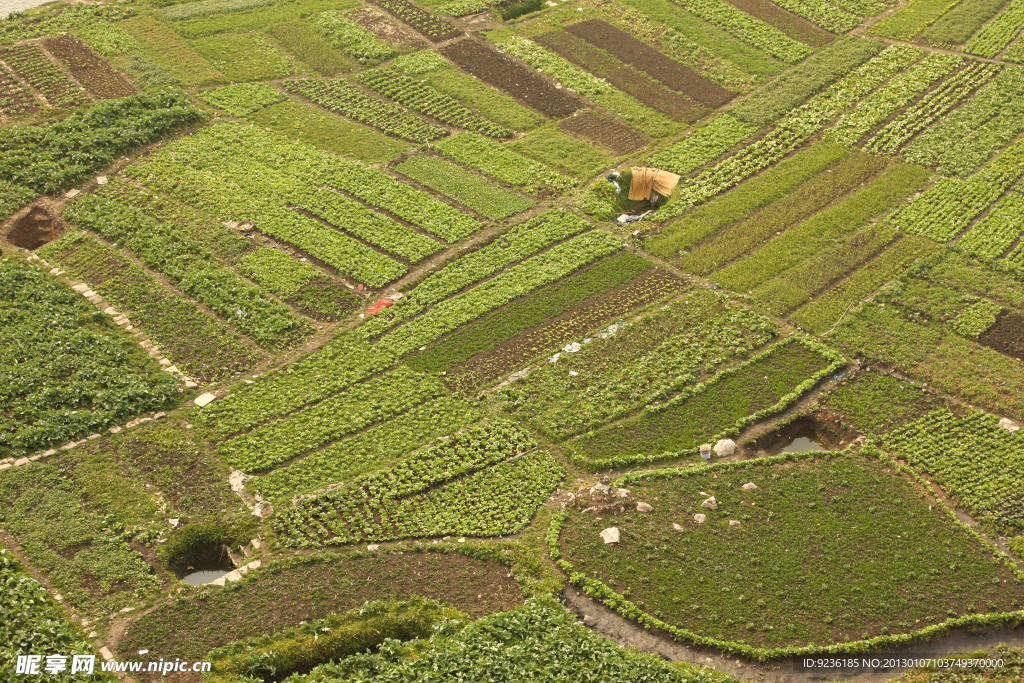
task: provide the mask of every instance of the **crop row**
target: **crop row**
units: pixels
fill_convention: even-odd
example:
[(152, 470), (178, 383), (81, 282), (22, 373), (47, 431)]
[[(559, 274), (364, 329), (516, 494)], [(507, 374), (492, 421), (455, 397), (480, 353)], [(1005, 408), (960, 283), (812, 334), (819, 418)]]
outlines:
[(35, 126), (11, 126), (0, 131), (0, 178), (43, 193), (66, 189), (87, 177), (92, 171), (109, 165), (119, 156), (141, 145), (153, 142), (184, 126), (203, 120), (206, 116), (183, 92), (170, 90), (156, 95), (142, 94), (96, 104), (85, 111), (77, 111), (61, 121)]
[(817, 95), (779, 121), (770, 133), (687, 182), (680, 189), (678, 199), (660, 212), (666, 217), (671, 217), (741, 182), (763, 168), (777, 161), (803, 143), (839, 115), (918, 58), (921, 53), (920, 49), (899, 45), (893, 45)]
[[(99, 314), (92, 305), (65, 284), (22, 262), (6, 259), (0, 262), (0, 307), (4, 320), (0, 333), (0, 457), (56, 445), (104, 427), (144, 411), (161, 409), (177, 396), (179, 380), (161, 371), (139, 348), (128, 341), (129, 336)], [(97, 326), (97, 316), (107, 324)]]
[(975, 224), (958, 242), (958, 246), (969, 253), (994, 260), (1004, 253), (1024, 232), (1024, 197), (1019, 192), (1011, 191), (992, 210), (987, 217)]
[[(33, 578), (24, 571), (10, 551), (0, 545), (0, 611), (5, 615), (0, 630), (4, 645), (0, 650), (0, 671), (15, 671), (16, 663), (15, 657), (23, 655), (62, 655), (69, 658), (66, 662), (73, 663), (75, 655), (91, 655), (98, 658), (92, 645), (81, 630), (70, 622), (61, 606), (56, 603), (43, 584)], [(97, 675), (89, 676), (79, 673), (76, 678), (90, 682), (100, 680), (97, 667)]]
[(1024, 241), (1022, 241), (1012, 252), (1005, 257), (1004, 261), (1011, 266), (1024, 273)]
[(460, 17), (484, 11), (490, 8), (495, 2), (495, 0), (454, 0), (438, 7), (436, 11), (440, 14), (448, 16)]
[(731, 360), (744, 357), (772, 339), (777, 333), (770, 320), (743, 308), (722, 310), (720, 302), (690, 291), (649, 316), (627, 326), (620, 324), (583, 340), (575, 353), (569, 346), (533, 372), (499, 392), (504, 409), (531, 421), (534, 427), (553, 438), (561, 438), (588, 430), (670, 396)]
[(685, 175), (715, 159), (754, 133), (757, 128), (739, 121), (727, 113), (717, 117), (704, 126), (692, 132), (681, 141), (655, 154), (648, 162), (655, 167), (665, 169), (680, 175)]
[(127, 315), (158, 349), (186, 374), (200, 382), (211, 382), (252, 368), (262, 357), (256, 350), (215, 317), (202, 311), (192, 302), (180, 297), (159, 283), (141, 267), (88, 233), (75, 231), (42, 248), (39, 254), (61, 266), (69, 275), (85, 282), (113, 306)]
[(873, 128), (923, 92), (933, 83), (947, 75), (963, 63), (961, 57), (940, 53), (932, 53), (906, 71), (895, 76), (886, 84), (859, 102), (855, 109), (841, 117), (833, 127), (825, 133), (825, 137), (841, 144), (852, 145), (857, 142)]
[(810, 302), (789, 318), (793, 324), (817, 334), (825, 332), (855, 305), (873, 294), (882, 286), (900, 274), (919, 258), (932, 252), (937, 247), (933, 241), (914, 236), (905, 236), (874, 259), (815, 300)]
[(220, 438), (252, 428), (271, 419), (283, 417), (301, 409), (308, 404), (342, 392), (358, 382), (393, 365), (397, 359), (382, 353), (350, 332), (343, 332), (316, 351), (281, 370), (262, 376), (252, 385), (243, 386), (240, 390), (209, 405), (192, 418), (198, 423), (208, 427)]
[(523, 60), (531, 66), (548, 75), (566, 87), (587, 97), (613, 92), (614, 88), (603, 79), (599, 78), (566, 60), (558, 55), (528, 39), (510, 35), (507, 39), (497, 43), (502, 50)]
[(995, 64), (972, 61), (967, 67), (955, 73), (936, 88), (928, 92), (917, 102), (896, 117), (865, 143), (865, 149), (880, 154), (893, 154), (913, 136), (941, 117), (966, 98), (974, 90), (982, 86), (998, 73), (1001, 67)]
[(496, 138), (512, 138), (513, 132), (472, 112), (456, 100), (440, 92), (422, 81), (418, 81), (389, 69), (366, 70), (354, 77), (362, 84), (416, 111), (430, 116), (445, 123)]
[(34, 15), (27, 21), (16, 21), (12, 16), (10, 21), (0, 22), (0, 41), (7, 43), (45, 36), (67, 33), (93, 25), (117, 21), (132, 16), (135, 9), (121, 5), (89, 5), (77, 3)]
[(237, 183), (225, 179), (210, 171), (179, 164), (157, 155), (148, 163), (131, 167), (126, 172), (132, 177), (181, 201), (203, 209), (210, 213), (240, 221), (251, 220), (261, 232), (294, 245), (338, 270), (372, 286), (381, 286), (399, 277), (407, 271), (406, 267), (332, 228), (285, 206), (283, 199), (267, 189), (267, 182), (260, 183), (260, 168), (250, 167), (252, 174)]
[(861, 17), (869, 17), (877, 15), (888, 8), (890, 6), (883, 0), (834, 0), (833, 4)]
[(452, 534), (487, 536), (514, 533), (523, 527), (565, 474), (546, 452), (529, 452), (536, 444), (528, 433), (507, 422), (499, 422), (466, 430), (416, 454), (389, 470), (360, 478), (303, 503), (279, 515), (275, 524), (289, 545), (305, 546)]
[(286, 95), (264, 83), (240, 83), (200, 92), (196, 95), (202, 101), (219, 108), (233, 116), (243, 118), (269, 106), (288, 99)]
[(441, 395), (443, 388), (439, 380), (399, 367), (395, 371), (356, 385), (321, 402), (221, 443), (216, 450), (230, 465), (246, 473), (263, 471), (341, 437), (397, 415), (427, 400)]
[(527, 158), (496, 142), (471, 133), (464, 133), (436, 143), (436, 149), (449, 158), (514, 187), (532, 191), (543, 188), (556, 192), (564, 192), (576, 186), (578, 181), (552, 170), (545, 165)]
[(426, 142), (442, 138), (450, 134), (447, 129), (430, 123), (404, 110), (398, 105), (369, 96), (358, 88), (340, 80), (297, 79), (284, 82), (284, 87), (290, 92), (297, 93), (326, 108), (345, 117), (378, 128), (384, 132), (415, 142)]
[(925, 470), (935, 478), (936, 482), (976, 518), (993, 522), (1002, 529), (1024, 530), (1024, 499), (1019, 494), (1019, 473), (1024, 465), (1024, 439), (999, 427), (995, 416), (977, 412), (960, 418), (945, 410), (939, 410), (899, 429), (885, 439), (891, 454)]
[(839, 34), (852, 30), (861, 23), (860, 18), (836, 6), (820, 0), (776, 0), (776, 4), (808, 20), (829, 31)]
[(36, 110), (39, 105), (32, 93), (26, 88), (4, 64), (0, 62), (0, 114), (7, 116), (18, 116)]
[(328, 11), (318, 15), (316, 19), (317, 24), (327, 36), (335, 47), (339, 48), (346, 55), (354, 58), (362, 64), (377, 63), (391, 56), (394, 51), (392, 47), (355, 22), (344, 17), (340, 11)]
[(492, 220), (502, 220), (530, 208), (534, 201), (500, 187), (462, 167), (436, 156), (426, 155), (415, 155), (397, 166), (395, 170), (425, 185), (458, 202), (483, 216)]
[(811, 49), (805, 45), (794, 40), (777, 30), (721, 0), (680, 0), (679, 4), (696, 14), (703, 19), (723, 29), (737, 38), (785, 62), (792, 64), (800, 61), (811, 54)]
[(997, 17), (981, 28), (964, 46), (964, 52), (985, 57), (992, 58), (1010, 43), (1021, 31), (1024, 26), (1024, 3), (1017, 0), (1012, 0)]
[(443, 299), (556, 242), (576, 235), (588, 229), (590, 225), (564, 210), (555, 209), (511, 228), (488, 245), (455, 260), (425, 279), (394, 305), (360, 328), (358, 333), (366, 338), (378, 335), (399, 321), (413, 316)]
[(600, 230), (592, 230), (553, 247), (549, 250), (501, 273), (466, 292), (441, 302), (422, 315), (384, 336), (376, 345), (389, 354), (401, 356), (429, 343), (444, 334), (512, 300), (548, 283), (553, 282), (575, 271), (588, 263), (623, 248), (621, 242), (613, 236)]
[(1000, 313), (1006, 309), (1001, 305), (987, 300), (983, 300), (966, 306), (951, 322), (951, 327), (961, 336), (971, 339), (976, 339), (995, 324)]
[(287, 297), (294, 294), (311, 282), (324, 276), (321, 272), (309, 263), (302, 262), (287, 253), (275, 248), (260, 247), (244, 255), (237, 264), (240, 273), (281, 297)]
[(452, 38), (460, 34), (459, 30), (449, 22), (436, 16), (428, 11), (407, 0), (373, 0), (375, 4), (426, 36), (433, 42), (438, 42)]
[(248, 10), (273, 4), (273, 0), (202, 0), (195, 2), (173, 5), (160, 11), (162, 15), (168, 19), (176, 21), (183, 21), (200, 17), (218, 14)]
[(88, 99), (82, 90), (48, 59), (39, 46), (34, 44), (20, 44), (0, 50), (0, 57), (33, 87), (40, 91), (50, 105), (58, 107), (73, 106), (85, 103)]
[(308, 324), (293, 315), (287, 308), (241, 278), (233, 271), (220, 265), (209, 251), (177, 226), (158, 222), (137, 209), (94, 194), (87, 194), (73, 201), (65, 212), (66, 219), (98, 233), (108, 240), (120, 244), (132, 252), (149, 267), (166, 275), (184, 291), (233, 324), (263, 348), (276, 349), (287, 347), (309, 332)]
[(252, 126), (223, 122), (169, 144), (161, 150), (160, 155), (172, 155), (183, 164), (197, 167), (233, 165), (240, 169), (254, 163), (293, 177), (307, 185), (336, 187), (374, 206), (386, 208), (388, 212), (450, 242), (461, 240), (482, 227), (482, 222), (425, 192), (417, 190), (380, 171), (323, 151), (309, 145)]
[(0, 178), (0, 212), (3, 216), (8, 217), (16, 211), (36, 198), (37, 193), (32, 190), (4, 180)]
[(1024, 141), (1019, 141), (1006, 150), (988, 166), (967, 179), (953, 178), (944, 178), (927, 191), (894, 213), (889, 219), (895, 225), (906, 232), (920, 235), (942, 242), (952, 239), (1024, 174)]
[(255, 491), (269, 499), (286, 500), (297, 494), (305, 495), (390, 464), (397, 458), (422, 446), (434, 439), (453, 432), (479, 418), (479, 411), (472, 401), (455, 397), (443, 396), (437, 399), (423, 403), (383, 423), (343, 439), (290, 464), (247, 481), (247, 489)]

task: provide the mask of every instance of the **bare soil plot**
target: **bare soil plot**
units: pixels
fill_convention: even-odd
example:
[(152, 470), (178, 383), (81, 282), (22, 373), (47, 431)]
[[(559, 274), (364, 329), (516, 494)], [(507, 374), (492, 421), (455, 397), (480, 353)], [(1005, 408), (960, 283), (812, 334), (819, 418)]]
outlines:
[(507, 373), (517, 370), (544, 351), (557, 348), (616, 318), (680, 289), (686, 284), (667, 271), (651, 270), (629, 283), (587, 303), (576, 309), (476, 356), (448, 372), (446, 382), (453, 390), (469, 393), (494, 384)]
[(382, 8), (427, 37), (430, 41), (436, 43), (456, 37), (461, 33), (455, 26), (431, 13), (406, 0), (372, 0), (374, 4)]
[(583, 111), (565, 119), (559, 124), (559, 128), (567, 133), (581, 137), (593, 143), (611, 150), (617, 155), (631, 154), (645, 148), (650, 142), (649, 136), (614, 120), (591, 111)]
[(652, 79), (644, 73), (622, 62), (605, 51), (563, 31), (558, 30), (539, 35), (536, 41), (596, 76), (605, 79), (615, 87), (650, 107), (678, 121), (692, 123), (709, 114), (709, 109), (677, 93)]
[(583, 107), (583, 101), (565, 91), (556, 87), (533, 70), (508, 55), (500, 53), (473, 40), (462, 40), (442, 48), (440, 52), (466, 72), (520, 100), (532, 108), (550, 117), (559, 117), (567, 115)]
[(0, 58), (23, 79), (42, 94), (51, 106), (73, 106), (85, 103), (88, 99), (77, 85), (62, 72), (47, 56), (37, 44), (19, 44), (0, 50)]
[(1018, 359), (1024, 358), (1024, 316), (1012, 311), (1004, 311), (997, 316), (996, 323), (978, 337), (978, 342), (1008, 356)]
[(673, 60), (626, 32), (599, 19), (590, 19), (564, 28), (567, 32), (597, 47), (605, 50), (624, 62), (641, 70), (667, 86), (709, 107), (718, 108), (729, 102), (736, 94)]
[(10, 69), (0, 63), (0, 115), (16, 116), (33, 112), (38, 109), (39, 103), (28, 89), (21, 83)]
[(14, 221), (11, 229), (7, 236), (8, 242), (24, 249), (34, 250), (56, 239), (60, 232), (54, 217), (44, 208), (40, 206), (33, 206), (29, 211)]
[(97, 99), (114, 99), (134, 94), (135, 90), (104, 60), (90, 50), (76, 38), (68, 35), (64, 35), (43, 41), (45, 48), (55, 57), (60, 60), (76, 79)]
[(836, 36), (808, 20), (791, 13), (774, 4), (768, 0), (726, 0), (732, 5), (777, 29), (793, 39), (814, 47), (821, 47), (832, 41)]
[(419, 37), (392, 22), (386, 15), (369, 7), (362, 7), (345, 14), (345, 16), (368, 30), (380, 39), (392, 45), (405, 45), (409, 47), (418, 47), (427, 45)]

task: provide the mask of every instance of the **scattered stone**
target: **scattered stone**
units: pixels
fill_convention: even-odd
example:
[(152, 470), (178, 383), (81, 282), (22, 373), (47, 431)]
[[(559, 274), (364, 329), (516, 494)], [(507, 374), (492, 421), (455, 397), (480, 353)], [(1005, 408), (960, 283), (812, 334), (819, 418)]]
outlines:
[(213, 401), (217, 397), (211, 393), (205, 393), (194, 399), (194, 404), (199, 407), (204, 407)]
[(58, 450), (50, 448), (42, 454), (45, 457), (49, 457), (56, 454)]
[(166, 416), (166, 412), (160, 411), (162, 412), (158, 412), (153, 415), (153, 419), (160, 419)]
[(49, 271), (49, 274), (53, 275), (57, 275), (61, 272), (59, 268), (55, 267)]
[(58, 602), (62, 602), (64, 597), (59, 594), (54, 594), (54, 599)]
[(77, 189), (70, 189), (65, 195), (65, 197), (69, 199), (74, 197), (78, 195), (81, 191)]
[(121, 315), (115, 308), (111, 307), (107, 307), (103, 312), (108, 315), (113, 316), (117, 316)]
[(137, 424), (145, 424), (153, 421), (153, 419), (148, 417), (144, 417), (137, 420)]
[(618, 497), (623, 498), (627, 498), (631, 492), (627, 489), (618, 488), (615, 492)]
[(600, 483), (607, 485), (610, 484), (610, 477), (607, 475), (603, 475), (600, 480)]
[(463, 537), (461, 537), (457, 539), (458, 544), (459, 543), (465, 543), (466, 541), (467, 540)]
[(159, 364), (166, 367), (172, 365), (172, 363), (169, 359), (165, 358), (161, 358), (158, 362), (159, 362)]
[(78, 293), (86, 292), (89, 288), (88, 284), (81, 283), (76, 285), (72, 286), (72, 290)]
[(746, 491), (754, 491), (758, 489), (757, 485), (752, 482), (747, 482), (749, 483), (744, 484), (741, 488)]
[(718, 505), (715, 497), (711, 496), (705, 500), (701, 503), (701, 507), (710, 510), (718, 510)]
[(264, 545), (264, 541), (258, 538), (251, 539), (251, 544), (254, 549), (258, 551), (263, 549)]
[(122, 613), (128, 613), (135, 610), (131, 607), (125, 607), (127, 608), (123, 608), (119, 611)]
[(1005, 417), (999, 420), (998, 426), (1004, 429), (1010, 433), (1015, 433), (1020, 430), (1020, 426), (1012, 420)]
[(112, 434), (116, 434), (122, 431), (122, 427), (116, 426), (109, 428), (110, 433)]
[(673, 529), (678, 532), (686, 531), (685, 530), (685, 528), (677, 523), (673, 523)]
[(171, 365), (164, 368), (163, 369), (164, 372), (173, 373), (171, 374), (176, 374), (180, 373), (180, 371), (175, 365)]
[(61, 445), (61, 450), (69, 450), (73, 448), (77, 445), (77, 442), (73, 441), (72, 441), (62, 446)]
[(368, 545), (367, 546), (367, 550), (370, 551), (375, 551), (379, 549), (379, 544), (370, 544)]
[(198, 387), (197, 383), (191, 380), (185, 380), (184, 384), (186, 388), (192, 389)]
[(721, 458), (722, 457), (730, 456), (734, 454), (736, 449), (736, 445), (734, 441), (730, 439), (720, 439), (715, 445), (713, 449), (716, 455)]
[(90, 441), (99, 439), (102, 436), (98, 433), (94, 433), (87, 436), (87, 440), (91, 440)]
[(4, 470), (12, 467), (12, 463), (4, 463), (0, 464), (0, 470)]
[(597, 619), (590, 615), (584, 615), (583, 620), (584, 625), (591, 627), (595, 626), (597, 623)]
[(600, 536), (603, 540), (605, 544), (616, 544), (620, 543), (621, 538), (619, 529), (615, 527), (607, 528), (600, 532)]
[(606, 484), (600, 483), (593, 486), (590, 490), (590, 494), (593, 495), (597, 494), (604, 495), (608, 494), (610, 491), (610, 487)]
[(171, 518), (167, 520), (172, 527), (177, 527), (180, 522), (180, 519), (176, 518)]
[(96, 181), (98, 185), (105, 185), (107, 182), (107, 177), (105, 176), (97, 176)]
[(707, 517), (705, 514), (699, 513), (694, 515), (694, 520), (698, 523), (704, 523), (707, 521)]
[(25, 465), (29, 463), (29, 459), (27, 457), (23, 457), (18, 459), (14, 462), (14, 466), (21, 466)]
[(84, 298), (91, 299), (91, 298), (96, 296), (96, 293), (90, 289), (87, 289), (81, 292), (81, 293)]
[(600, 508), (596, 506), (593, 506), (586, 508), (582, 511), (584, 513), (588, 513), (597, 512), (601, 509)]
[(89, 639), (90, 638), (95, 638), (99, 635), (94, 631), (93, 631), (88, 634)]
[(638, 502), (636, 508), (638, 512), (647, 513), (651, 512), (655, 509), (650, 505), (643, 502)]
[(32, 456), (28, 459), (32, 462), (35, 462), (43, 458), (42, 454), (37, 454)]
[(736, 520), (730, 520), (729, 522), (729, 526), (732, 527), (737, 527), (741, 525), (741, 522), (740, 522)]

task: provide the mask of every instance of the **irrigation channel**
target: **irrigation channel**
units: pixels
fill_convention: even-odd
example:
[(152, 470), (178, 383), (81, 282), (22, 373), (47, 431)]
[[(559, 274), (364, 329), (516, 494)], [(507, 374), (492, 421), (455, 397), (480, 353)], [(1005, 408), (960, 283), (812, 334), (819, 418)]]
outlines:
[[(862, 681), (866, 683), (880, 683), (896, 677), (907, 667), (880, 669), (805, 670), (795, 658), (759, 662), (726, 655), (714, 649), (691, 646), (678, 642), (670, 635), (657, 629), (646, 629), (587, 596), (574, 586), (569, 585), (562, 592), (563, 601), (586, 625), (618, 644), (661, 656), (670, 661), (683, 661), (724, 670), (744, 680), (754, 680), (766, 683), (810, 683), (816, 681)], [(965, 655), (1002, 644), (1024, 648), (1024, 626), (1014, 629), (991, 629), (972, 633), (964, 630), (898, 649), (887, 649), (856, 656), (857, 659), (922, 658), (951, 655)], [(830, 439), (804, 422), (769, 446), (771, 454), (831, 450), (828, 446)]]

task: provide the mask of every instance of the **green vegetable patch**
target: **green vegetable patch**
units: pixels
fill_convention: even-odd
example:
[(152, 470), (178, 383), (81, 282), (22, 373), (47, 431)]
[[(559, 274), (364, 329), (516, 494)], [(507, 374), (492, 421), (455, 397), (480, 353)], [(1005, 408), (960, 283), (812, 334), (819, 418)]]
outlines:
[[(908, 633), (959, 615), (1019, 610), (1024, 599), (1024, 587), (992, 553), (946, 513), (939, 502), (874, 458), (829, 454), (825, 456), (744, 468), (689, 472), (627, 483), (635, 499), (653, 505), (653, 512), (604, 513), (602, 520), (580, 512), (571, 513), (563, 529), (561, 552), (577, 571), (599, 580), (649, 614), (700, 635), (763, 647), (796, 646), (858, 640), (890, 633)], [(607, 526), (620, 528), (621, 545), (605, 545), (598, 533)], [(713, 495), (718, 510), (701, 507)], [(707, 515), (706, 523), (694, 521), (697, 513)], [(754, 482), (756, 491), (741, 488)]]

